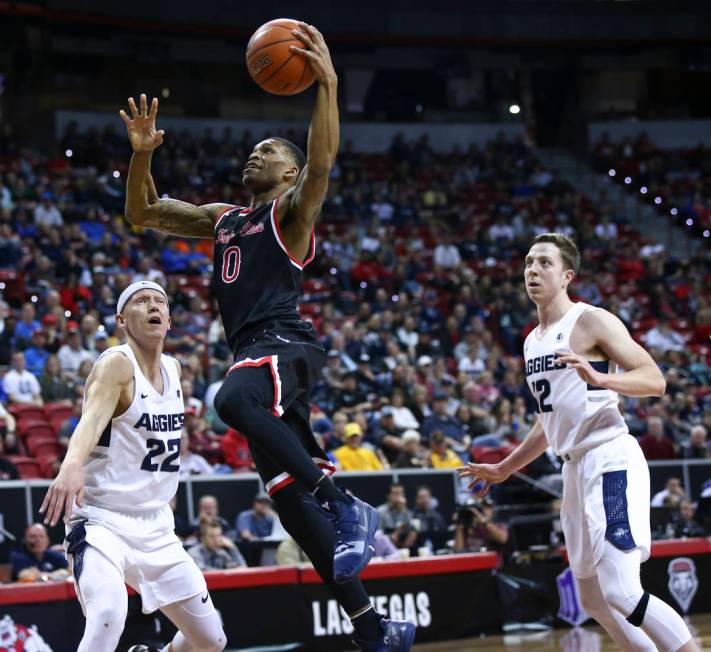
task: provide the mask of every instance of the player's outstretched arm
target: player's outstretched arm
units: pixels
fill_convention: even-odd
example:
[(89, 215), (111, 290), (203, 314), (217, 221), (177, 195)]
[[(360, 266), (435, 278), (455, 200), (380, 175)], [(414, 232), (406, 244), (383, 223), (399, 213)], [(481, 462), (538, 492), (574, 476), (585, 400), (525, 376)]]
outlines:
[[(594, 370), (587, 359), (580, 355), (569, 352), (556, 352), (558, 360), (575, 368), (581, 378), (589, 384), (615, 391), (623, 395), (633, 397), (662, 396), (666, 388), (666, 382), (662, 373), (648, 352), (633, 340), (627, 329), (619, 318), (604, 309), (586, 310), (578, 320), (572, 336), (576, 339), (580, 336), (587, 348), (597, 347), (611, 360), (625, 370), (623, 373), (604, 373)], [(574, 332), (579, 329), (579, 334)]]
[(128, 137), (134, 152), (130, 163), (127, 186), (125, 212), (127, 220), (134, 225), (155, 229), (175, 235), (186, 237), (212, 237), (214, 226), (217, 216), (230, 206), (225, 204), (210, 204), (199, 206), (173, 199), (159, 199), (150, 170), (153, 151), (163, 143), (164, 130), (156, 130), (156, 119), (158, 107), (158, 98), (153, 98), (149, 112), (145, 93), (140, 95), (140, 111), (132, 97), (127, 100), (132, 118), (122, 109), (119, 113), (127, 128)]
[(546, 449), (548, 445), (540, 419), (537, 419), (523, 442), (503, 460), (496, 464), (483, 464), (469, 463), (464, 467), (459, 467), (458, 472), (460, 477), (471, 477), (472, 481), (468, 484), (470, 489), (474, 488), (478, 483), (483, 482), (483, 486), (477, 493), (481, 496), (485, 495), (493, 484), (504, 482), (510, 475), (538, 458)]
[(78, 505), (82, 505), (84, 486), (81, 468), (96, 445), (118, 406), (122, 390), (132, 382), (134, 370), (130, 361), (123, 354), (115, 353), (99, 361), (92, 371), (87, 381), (82, 415), (70, 440), (67, 453), (57, 476), (50, 486), (39, 511), (45, 515), (45, 524), (56, 525), (63, 512), (68, 515), (71, 511), (75, 497)]
[(300, 21), (298, 30), (293, 31), (296, 37), (303, 41), (304, 48), (291, 46), (290, 50), (297, 55), (306, 57), (318, 82), (317, 96), (308, 136), (307, 161), (293, 189), (286, 194), (287, 204), (284, 208), (301, 226), (308, 237), (320, 213), (327, 190), (329, 175), (336, 158), (339, 146), (339, 118), (337, 102), (337, 76), (323, 35), (313, 26)]

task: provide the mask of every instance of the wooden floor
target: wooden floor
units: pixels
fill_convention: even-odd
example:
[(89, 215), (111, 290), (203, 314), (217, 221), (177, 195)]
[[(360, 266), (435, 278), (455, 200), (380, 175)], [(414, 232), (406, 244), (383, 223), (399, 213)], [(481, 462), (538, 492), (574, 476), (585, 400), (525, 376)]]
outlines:
[[(511, 633), (501, 636), (493, 636), (463, 640), (414, 645), (413, 652), (458, 652), (471, 651), (496, 652), (500, 651), (521, 652), (611, 652), (619, 649), (605, 632), (598, 625), (587, 625), (581, 628), (552, 630), (544, 632)], [(689, 616), (689, 624), (699, 646), (703, 650), (711, 650), (711, 614)]]

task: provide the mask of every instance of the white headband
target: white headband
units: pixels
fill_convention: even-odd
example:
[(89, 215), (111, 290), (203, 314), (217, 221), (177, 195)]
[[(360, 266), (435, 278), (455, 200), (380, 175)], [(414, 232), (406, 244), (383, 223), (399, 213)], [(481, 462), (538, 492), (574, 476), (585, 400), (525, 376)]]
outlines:
[(120, 314), (128, 301), (136, 292), (146, 289), (158, 291), (165, 297), (166, 301), (169, 301), (165, 291), (161, 286), (154, 282), (145, 280), (141, 280), (133, 283), (123, 290), (119, 298), (116, 306), (117, 314)]

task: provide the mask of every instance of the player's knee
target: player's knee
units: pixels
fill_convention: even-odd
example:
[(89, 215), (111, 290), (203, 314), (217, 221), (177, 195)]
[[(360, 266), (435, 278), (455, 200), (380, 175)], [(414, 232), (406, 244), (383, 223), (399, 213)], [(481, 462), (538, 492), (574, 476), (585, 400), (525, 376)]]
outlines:
[(605, 600), (609, 606), (615, 609), (619, 612), (626, 618), (632, 613), (640, 602), (644, 594), (641, 586), (637, 587), (626, 587), (620, 584), (611, 584), (607, 585), (601, 584), (601, 587)]
[(87, 632), (94, 638), (103, 642), (108, 642), (113, 641), (117, 644), (123, 630), (127, 614), (127, 606), (124, 604), (109, 604), (108, 602), (87, 610)]
[(580, 583), (579, 588), (579, 597), (581, 605), (584, 611), (597, 620), (599, 615), (603, 611), (604, 605), (601, 600), (601, 596), (597, 593), (587, 590)]
[(220, 626), (219, 630), (212, 630), (209, 632), (191, 632), (190, 638), (188, 639), (195, 652), (222, 652), (226, 646), (226, 634)]

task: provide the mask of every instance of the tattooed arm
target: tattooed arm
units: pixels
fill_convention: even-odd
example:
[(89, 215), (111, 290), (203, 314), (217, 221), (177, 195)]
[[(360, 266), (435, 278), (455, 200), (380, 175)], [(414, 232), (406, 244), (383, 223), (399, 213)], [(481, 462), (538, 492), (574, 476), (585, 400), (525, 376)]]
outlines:
[(128, 136), (134, 151), (130, 164), (127, 185), (125, 213), (128, 221), (138, 226), (152, 228), (178, 236), (208, 238), (212, 237), (216, 217), (230, 206), (226, 204), (209, 204), (198, 206), (175, 199), (159, 199), (150, 171), (152, 153), (162, 142), (164, 131), (155, 129), (155, 121), (158, 105), (157, 97), (153, 99), (149, 114), (145, 93), (140, 98), (140, 113), (132, 97), (127, 100), (134, 119), (129, 118), (125, 111), (121, 110), (120, 114), (127, 127)]

